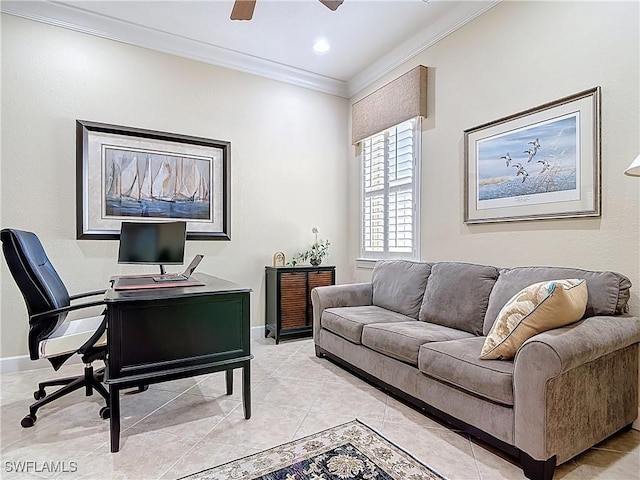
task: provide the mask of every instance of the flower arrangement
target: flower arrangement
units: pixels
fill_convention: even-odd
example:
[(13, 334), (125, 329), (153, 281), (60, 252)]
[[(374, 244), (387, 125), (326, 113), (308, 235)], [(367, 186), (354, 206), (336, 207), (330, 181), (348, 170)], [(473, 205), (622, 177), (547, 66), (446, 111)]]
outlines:
[(313, 227), (312, 232), (315, 236), (315, 242), (308, 250), (296, 254), (289, 263), (290, 266), (295, 266), (298, 264), (308, 262), (314, 266), (320, 265), (324, 257), (328, 255), (328, 251), (330, 244), (329, 240), (318, 240), (318, 235), (319, 231), (317, 227)]

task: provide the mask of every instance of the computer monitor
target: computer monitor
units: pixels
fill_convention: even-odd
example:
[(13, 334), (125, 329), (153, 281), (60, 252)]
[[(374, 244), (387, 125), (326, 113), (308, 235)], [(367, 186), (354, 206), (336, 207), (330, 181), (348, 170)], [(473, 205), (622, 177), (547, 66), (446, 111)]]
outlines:
[(122, 222), (120, 236), (118, 263), (127, 264), (160, 265), (160, 271), (164, 274), (164, 265), (174, 265), (184, 263), (184, 256), (186, 233), (186, 222), (181, 221), (173, 222)]

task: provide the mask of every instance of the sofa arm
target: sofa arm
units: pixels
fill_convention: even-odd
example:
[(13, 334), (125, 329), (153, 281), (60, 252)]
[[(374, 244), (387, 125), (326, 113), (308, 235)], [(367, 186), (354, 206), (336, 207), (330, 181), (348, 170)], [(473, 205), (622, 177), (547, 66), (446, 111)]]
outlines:
[(353, 284), (333, 285), (314, 288), (311, 293), (311, 297), (313, 308), (313, 333), (315, 339), (320, 329), (320, 321), (323, 311), (328, 308), (356, 306), (364, 306), (372, 304), (372, 283), (355, 283)]
[(638, 344), (640, 340), (640, 319), (628, 316), (594, 316), (571, 325), (538, 334), (525, 342), (514, 359), (514, 390), (515, 446), (537, 460), (545, 460), (555, 455), (560, 464), (607, 437), (636, 418), (638, 401)]
[[(640, 319), (626, 315), (621, 316), (594, 316), (566, 327), (550, 330), (537, 335), (527, 340), (518, 352), (515, 361), (515, 373), (517, 377), (519, 368), (533, 367), (532, 362), (537, 363), (544, 358), (544, 363), (550, 367), (546, 372), (549, 378), (556, 376), (577, 366), (591, 361), (602, 356), (640, 341)], [(535, 370), (540, 371), (536, 366)]]

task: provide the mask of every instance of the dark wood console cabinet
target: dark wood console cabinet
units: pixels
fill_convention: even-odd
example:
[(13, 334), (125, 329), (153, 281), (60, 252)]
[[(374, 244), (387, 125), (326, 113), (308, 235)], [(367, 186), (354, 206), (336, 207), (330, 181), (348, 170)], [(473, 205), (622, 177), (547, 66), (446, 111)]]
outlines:
[(303, 266), (301, 267), (266, 267), (266, 302), (265, 325), (265, 337), (272, 333), (277, 345), (284, 336), (312, 336), (312, 307), (310, 293), (313, 288), (335, 284), (335, 266)]

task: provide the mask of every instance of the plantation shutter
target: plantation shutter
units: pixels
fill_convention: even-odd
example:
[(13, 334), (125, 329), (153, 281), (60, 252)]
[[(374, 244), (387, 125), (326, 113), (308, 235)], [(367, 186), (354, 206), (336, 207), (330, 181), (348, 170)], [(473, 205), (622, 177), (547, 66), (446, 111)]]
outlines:
[(413, 159), (413, 122), (409, 121), (389, 130), (388, 153), (388, 182), (389, 186), (388, 201), (388, 230), (389, 252), (396, 253), (411, 253), (413, 245)]
[(367, 139), (363, 143), (362, 155), (363, 159), (364, 183), (363, 190), (364, 194), (363, 217), (363, 240), (364, 250), (368, 252), (384, 252), (385, 223), (384, 219), (385, 203), (385, 133), (381, 133)]
[(368, 138), (362, 140), (362, 238), (361, 253), (366, 257), (413, 257), (416, 250), (415, 240), (416, 222), (416, 137), (419, 123), (419, 119), (412, 119)]

